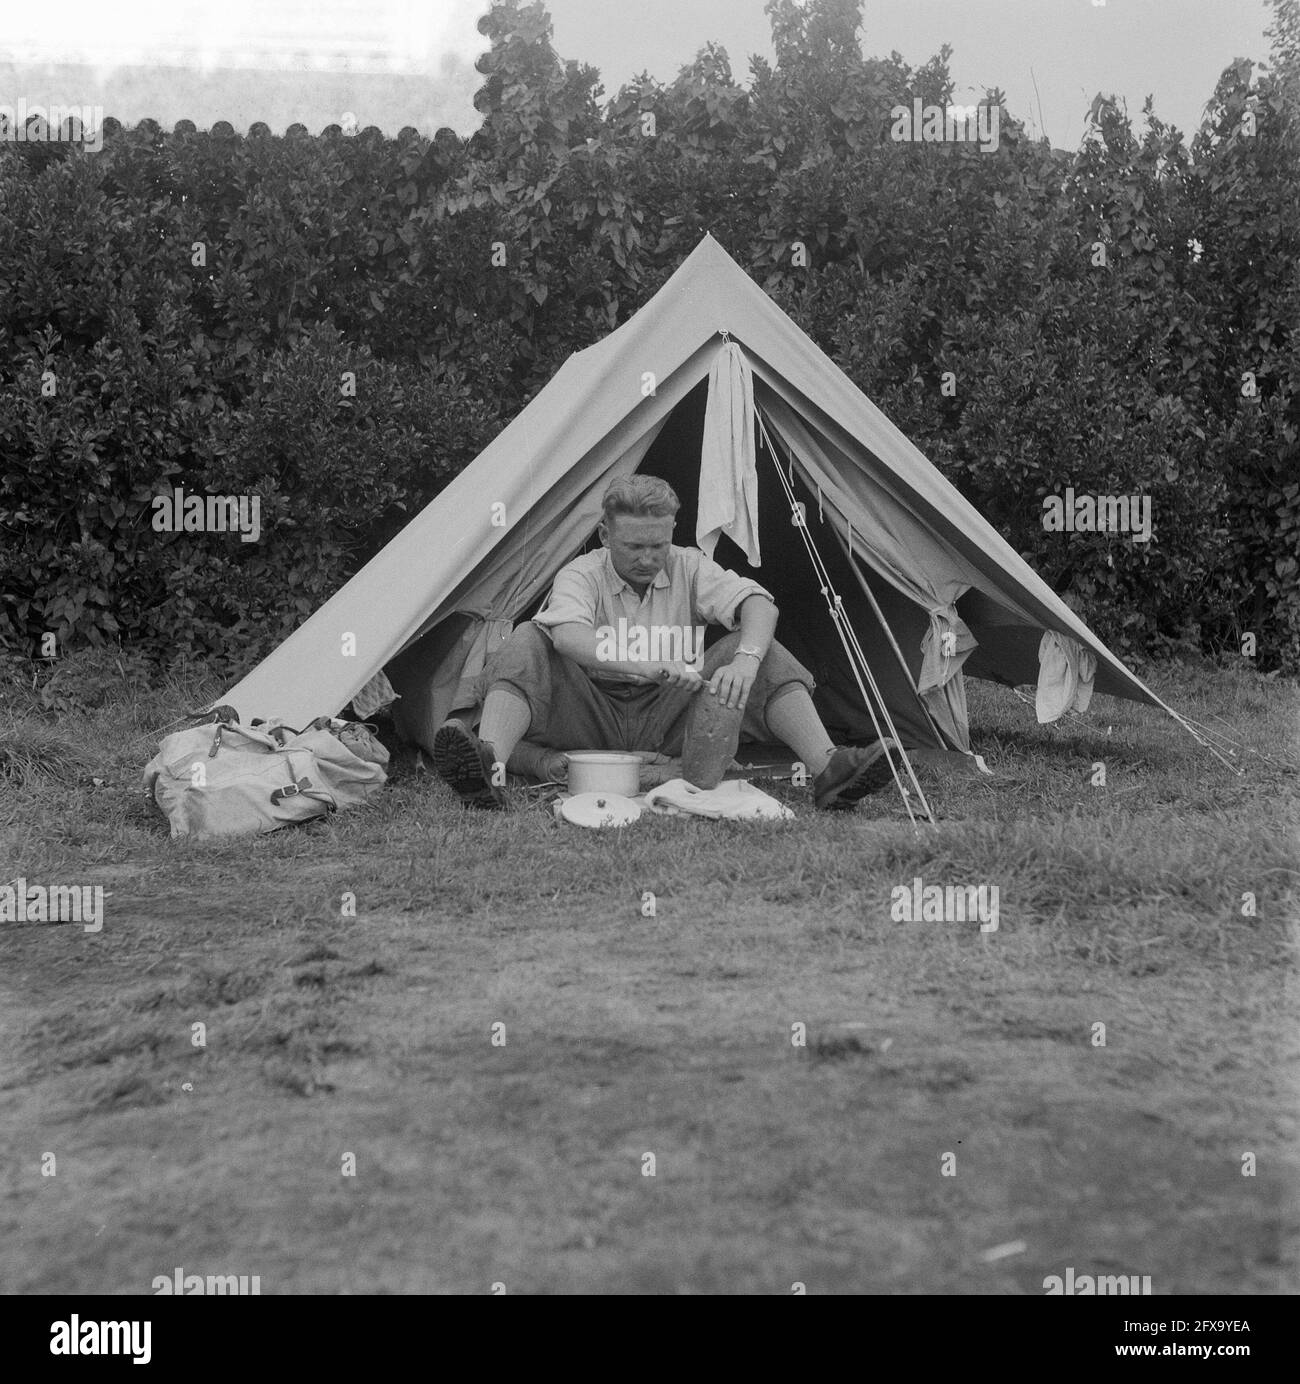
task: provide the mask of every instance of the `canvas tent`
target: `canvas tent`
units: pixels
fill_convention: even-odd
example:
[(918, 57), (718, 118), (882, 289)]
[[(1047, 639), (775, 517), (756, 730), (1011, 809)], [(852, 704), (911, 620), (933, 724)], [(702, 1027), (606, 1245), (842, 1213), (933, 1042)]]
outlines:
[[(969, 751), (963, 674), (1039, 685), (1045, 719), (1085, 700), (1091, 688), (1163, 707), (940, 473), (708, 235), (652, 299), (607, 338), (571, 357), (517, 418), (395, 538), (259, 666), (217, 700), (249, 719), (279, 717), (294, 725), (342, 710), (382, 670), (401, 697), (393, 709), (403, 733), (427, 748), (447, 712), (466, 704), (470, 682), (517, 622), (535, 612), (560, 567), (593, 543), (602, 493), (612, 478), (640, 470), (667, 478), (683, 500), (674, 541), (717, 546), (713, 557), (771, 589), (782, 612), (777, 635), (818, 678), (818, 709), (836, 737), (867, 739), (874, 723), (826, 594), (832, 594), (874, 677), (872, 684), (903, 744)], [(813, 542), (824, 565), (815, 572), (804, 539)], [(802, 530), (791, 504), (803, 506)]]

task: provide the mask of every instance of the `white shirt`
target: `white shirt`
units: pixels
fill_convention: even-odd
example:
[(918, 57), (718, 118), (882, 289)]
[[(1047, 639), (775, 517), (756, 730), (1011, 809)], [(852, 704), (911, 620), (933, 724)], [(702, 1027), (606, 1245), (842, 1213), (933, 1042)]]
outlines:
[[(642, 596), (615, 570), (609, 549), (603, 547), (573, 560), (557, 573), (550, 594), (533, 621), (549, 633), (556, 626), (571, 623), (614, 632), (620, 651), (634, 640), (637, 629), (643, 630), (648, 648), (659, 648), (658, 657), (667, 658), (665, 639), (656, 636), (656, 631), (676, 631), (679, 640), (703, 624), (719, 624), (732, 631), (739, 625), (739, 605), (752, 594), (772, 599), (771, 593), (756, 582), (725, 569), (697, 549), (670, 545), (668, 559)], [(702, 664), (702, 643), (686, 661), (699, 668)]]

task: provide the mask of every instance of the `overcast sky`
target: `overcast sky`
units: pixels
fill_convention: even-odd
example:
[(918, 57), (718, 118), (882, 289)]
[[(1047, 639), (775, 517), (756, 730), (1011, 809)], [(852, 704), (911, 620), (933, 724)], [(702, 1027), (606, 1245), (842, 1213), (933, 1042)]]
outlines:
[[(428, 134), (444, 123), (467, 135), (480, 123), (471, 98), (482, 80), (472, 66), (485, 41), (475, 28), (484, 0), (63, 0), (46, 5), (0, 0), (0, 105), (93, 102), (128, 123), (149, 114), (167, 126), (184, 117), (202, 126), (227, 118), (239, 129), (260, 118), (278, 130), (298, 119), (313, 133), (351, 112), (360, 126), (374, 123), (391, 132), (410, 122)], [(1076, 147), (1092, 97), (1101, 89), (1124, 97), (1135, 119), (1151, 92), (1159, 115), (1191, 136), (1222, 69), (1236, 57), (1264, 60), (1269, 12), (1262, 0), (933, 0), (865, 0), (862, 44), (870, 56), (896, 51), (917, 67), (949, 42), (958, 104), (972, 104), (988, 86), (1001, 86), (1013, 113), (1060, 147)], [(548, 0), (558, 52), (599, 68), (609, 96), (641, 70), (667, 81), (710, 39), (727, 48), (737, 80), (747, 84), (751, 53), (773, 56), (763, 0)]]
[[(1131, 115), (1139, 117), (1147, 93), (1154, 94), (1156, 114), (1191, 136), (1222, 69), (1238, 56), (1263, 61), (1269, 49), (1264, 34), (1272, 12), (1259, 0), (1106, 0), (1104, 7), (1089, 0), (865, 0), (861, 43), (866, 54), (883, 56), (896, 49), (912, 66), (920, 66), (946, 42), (954, 49), (950, 64), (960, 104), (974, 102), (986, 87), (1002, 86), (1012, 112), (1038, 130), (1040, 123), (1054, 145), (1074, 148), (1083, 132), (1085, 112), (1099, 89), (1126, 97)], [(747, 84), (749, 54), (759, 53), (771, 59), (770, 28), (762, 0), (548, 0), (558, 52), (599, 67), (609, 95), (642, 68), (661, 79), (671, 79), (707, 40), (726, 47), (737, 80)]]

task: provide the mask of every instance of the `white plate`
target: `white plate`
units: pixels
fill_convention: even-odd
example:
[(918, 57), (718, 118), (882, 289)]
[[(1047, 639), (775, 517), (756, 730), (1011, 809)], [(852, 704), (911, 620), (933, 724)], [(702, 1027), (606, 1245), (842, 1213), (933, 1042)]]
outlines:
[(559, 809), (565, 820), (578, 825), (592, 828), (619, 827), (635, 822), (641, 815), (642, 808), (630, 799), (622, 795), (610, 793), (583, 793), (571, 796), (561, 801)]

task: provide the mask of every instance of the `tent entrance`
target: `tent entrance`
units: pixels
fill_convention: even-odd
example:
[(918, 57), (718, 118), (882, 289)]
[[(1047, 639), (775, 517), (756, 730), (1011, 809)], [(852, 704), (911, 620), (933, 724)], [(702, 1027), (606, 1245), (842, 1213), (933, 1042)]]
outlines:
[[(774, 470), (775, 461), (760, 436), (758, 458), (760, 567), (751, 567), (743, 551), (723, 534), (713, 555), (721, 565), (753, 579), (771, 591), (781, 613), (776, 637), (812, 674), (817, 684), (813, 702), (833, 738), (840, 743), (870, 743), (877, 737), (798, 531), (792, 525), (789, 504)], [(914, 688), (921, 664), (920, 641), (929, 625), (926, 614), (856, 558), (849, 557), (843, 535), (819, 515), (818, 498), (795, 470), (792, 489), (805, 508), (810, 532), (862, 646), (898, 734), (906, 746), (947, 748)], [(708, 382), (704, 379), (672, 412), (637, 470), (666, 479), (681, 499), (674, 540), (681, 546), (694, 546), (700, 463)], [(859, 585), (865, 580), (909, 665), (901, 668), (889, 636)], [(706, 644), (724, 633), (714, 626)]]

